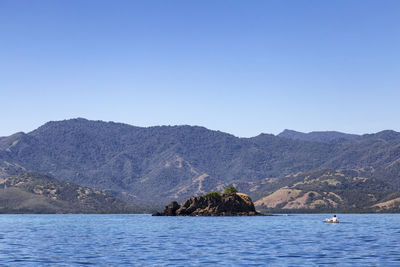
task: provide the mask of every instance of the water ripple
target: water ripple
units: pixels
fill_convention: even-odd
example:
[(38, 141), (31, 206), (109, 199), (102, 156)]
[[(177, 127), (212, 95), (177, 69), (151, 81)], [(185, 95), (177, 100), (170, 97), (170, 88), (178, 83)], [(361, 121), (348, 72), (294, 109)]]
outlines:
[(322, 219), (328, 215), (303, 215), (268, 217), (154, 217), (147, 215), (0, 215), (0, 265), (15, 266), (78, 266), (85, 265), (108, 266), (266, 266), (318, 266), (327, 264), (345, 266), (399, 266), (400, 257), (399, 232), (400, 215), (358, 215), (346, 214), (339, 217), (344, 223), (334, 225), (322, 223)]

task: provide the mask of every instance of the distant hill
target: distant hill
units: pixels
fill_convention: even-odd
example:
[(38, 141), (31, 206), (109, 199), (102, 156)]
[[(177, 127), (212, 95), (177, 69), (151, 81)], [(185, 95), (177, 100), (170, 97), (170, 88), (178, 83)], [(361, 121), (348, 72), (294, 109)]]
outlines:
[(86, 187), (79, 186), (71, 183), (61, 182), (49, 176), (35, 173), (25, 173), (0, 179), (0, 213), (131, 213), (144, 211), (103, 192)]
[(255, 203), (257, 209), (266, 212), (364, 212), (400, 212), (400, 190), (382, 181), (373, 178), (363, 177), (361, 173), (356, 171), (336, 171), (328, 169), (319, 169), (285, 177), (280, 179), (268, 179), (258, 184), (253, 184), (246, 190), (252, 192), (251, 188), (258, 187), (255, 194), (258, 199)]
[[(196, 126), (175, 126), (137, 127), (119, 123), (98, 121), (90, 121), (82, 118), (62, 121), (50, 122), (29, 133), (19, 133), (0, 139), (0, 178), (29, 171), (49, 174), (61, 180), (105, 191), (126, 201), (140, 205), (163, 205), (173, 200), (179, 201), (233, 184), (259, 183), (267, 178), (277, 178), (322, 168), (329, 168), (335, 170), (356, 170), (364, 177), (376, 179), (396, 188), (400, 188), (400, 133), (388, 131), (351, 138), (343, 141), (343, 135), (338, 139), (325, 139), (317, 141), (302, 140), (265, 134), (250, 138), (239, 138), (229, 134)], [(252, 192), (253, 201), (258, 199), (254, 197), (258, 189)], [(259, 198), (265, 193), (260, 191)]]
[(348, 134), (335, 131), (316, 131), (308, 133), (297, 132), (297, 131), (285, 129), (284, 131), (277, 135), (280, 137), (283, 137), (291, 139), (308, 141), (315, 142), (319, 142), (328, 143), (334, 141), (340, 141), (353, 140), (361, 136), (353, 134)]

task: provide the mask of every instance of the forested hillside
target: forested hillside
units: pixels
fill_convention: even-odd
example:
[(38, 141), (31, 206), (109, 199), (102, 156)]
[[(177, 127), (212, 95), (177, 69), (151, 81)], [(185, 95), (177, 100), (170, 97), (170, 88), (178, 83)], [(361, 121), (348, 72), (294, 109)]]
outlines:
[[(3, 177), (28, 171), (50, 174), (62, 180), (106, 191), (132, 203), (157, 205), (166, 203), (173, 199), (182, 200), (192, 196), (219, 189), (231, 184), (259, 184), (267, 178), (278, 178), (282, 186), (286, 186), (284, 177), (321, 168), (356, 171), (360, 176), (384, 183), (395, 190), (400, 189), (400, 133), (387, 131), (359, 136), (337, 133), (315, 132), (311, 141), (280, 135), (261, 134), (252, 138), (239, 138), (229, 134), (196, 126), (164, 126), (143, 128), (113, 122), (91, 121), (84, 119), (74, 119), (48, 123), (29, 133), (17, 133), (11, 136), (0, 138), (0, 173)], [(250, 192), (254, 200), (261, 199), (268, 192), (255, 189)], [(358, 190), (357, 184), (350, 183), (354, 190)]]

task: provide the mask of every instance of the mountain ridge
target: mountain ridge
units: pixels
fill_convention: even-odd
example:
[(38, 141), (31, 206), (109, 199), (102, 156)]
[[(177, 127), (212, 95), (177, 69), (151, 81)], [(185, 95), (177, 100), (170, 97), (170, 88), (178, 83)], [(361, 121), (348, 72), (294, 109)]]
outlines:
[(28, 171), (47, 173), (65, 181), (106, 191), (132, 203), (161, 205), (174, 200), (181, 201), (195, 195), (200, 195), (234, 183), (251, 182), (256, 183), (268, 177), (282, 177), (299, 172), (322, 168), (364, 170), (366, 176), (375, 177), (388, 183), (395, 187), (400, 187), (399, 171), (400, 167), (400, 133), (393, 131), (384, 131), (374, 134), (363, 135), (349, 140), (337, 140), (329, 142), (321, 142), (294, 139), (267, 134), (262, 134), (249, 138), (243, 138), (198, 126), (169, 126), (137, 127), (122, 123), (93, 121), (80, 118), (69, 120), (48, 122), (37, 129), (28, 133), (19, 133), (0, 139), (0, 176)]
[(349, 134), (336, 131), (314, 131), (307, 133), (300, 132), (292, 130), (285, 129), (285, 130), (277, 135), (277, 136), (291, 139), (295, 139), (307, 141), (318, 142), (322, 142), (327, 143), (335, 141), (341, 141), (352, 140), (360, 137), (360, 135), (353, 134)]

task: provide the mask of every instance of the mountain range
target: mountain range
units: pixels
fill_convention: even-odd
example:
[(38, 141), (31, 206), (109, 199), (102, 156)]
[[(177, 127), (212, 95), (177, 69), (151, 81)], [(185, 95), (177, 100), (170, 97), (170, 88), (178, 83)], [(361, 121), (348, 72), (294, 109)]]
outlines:
[[(49, 122), (29, 133), (20, 133), (0, 138), (0, 178), (28, 172), (34, 172), (50, 175), (61, 181), (68, 182), (104, 191), (125, 201), (139, 205), (162, 205), (172, 200), (182, 201), (187, 198), (234, 185), (240, 190), (250, 195), (262, 209), (288, 208), (293, 209), (362, 209), (371, 210), (373, 205), (397, 199), (396, 192), (400, 191), (400, 133), (388, 130), (372, 134), (354, 135), (337, 132), (319, 132), (303, 133), (287, 130), (277, 135), (263, 134), (250, 138), (240, 138), (230, 134), (197, 126), (173, 126), (139, 127), (118, 123), (78, 119)], [(277, 191), (302, 190), (294, 199), (276, 205), (270, 205), (267, 201), (277, 201), (266, 198)], [(374, 198), (363, 206), (341, 194), (349, 194), (347, 190), (354, 190), (363, 194), (373, 194)], [(286, 205), (291, 201), (302, 197), (312, 191), (313, 198), (306, 197), (305, 204), (321, 198), (320, 205)], [(326, 179), (326, 172), (334, 174), (336, 182), (326, 183), (314, 182)], [(324, 191), (336, 194), (339, 198), (328, 198)], [(397, 202), (393, 201), (392, 206), (386, 206), (394, 211)], [(301, 183), (311, 185), (306, 188), (299, 189)], [(361, 181), (367, 181), (367, 188)], [(332, 188), (332, 184), (336, 184), (338, 188)], [(339, 181), (337, 177), (346, 177)]]

